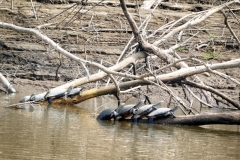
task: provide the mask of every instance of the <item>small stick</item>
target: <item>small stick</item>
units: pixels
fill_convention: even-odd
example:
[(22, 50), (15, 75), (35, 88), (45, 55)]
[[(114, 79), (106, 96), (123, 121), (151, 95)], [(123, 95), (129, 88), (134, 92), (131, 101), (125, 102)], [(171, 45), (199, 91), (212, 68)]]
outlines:
[(168, 108), (169, 108), (171, 103), (172, 97), (171, 93), (170, 95), (169, 100), (167, 107)]
[(11, 9), (13, 9), (13, 0), (11, 0)]
[(33, 3), (32, 0), (31, 0), (31, 4), (34, 14), (35, 17), (38, 21), (38, 17)]

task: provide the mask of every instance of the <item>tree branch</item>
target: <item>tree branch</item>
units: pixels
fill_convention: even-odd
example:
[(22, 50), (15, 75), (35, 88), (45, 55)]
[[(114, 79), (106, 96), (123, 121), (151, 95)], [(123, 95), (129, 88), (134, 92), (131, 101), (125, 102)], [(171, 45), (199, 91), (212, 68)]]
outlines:
[(213, 88), (208, 86), (204, 86), (197, 83), (192, 82), (190, 81), (182, 80), (181, 82), (184, 84), (189, 85), (193, 87), (195, 87), (206, 90), (207, 91), (209, 91), (219, 96), (227, 101), (235, 107), (239, 109), (240, 111), (240, 105), (238, 103), (227, 96), (225, 94), (221, 93)]

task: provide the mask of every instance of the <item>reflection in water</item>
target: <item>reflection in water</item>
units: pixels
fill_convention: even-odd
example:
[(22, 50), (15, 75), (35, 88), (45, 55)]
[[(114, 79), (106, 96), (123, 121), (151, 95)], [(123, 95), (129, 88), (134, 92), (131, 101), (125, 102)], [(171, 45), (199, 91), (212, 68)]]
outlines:
[(140, 124), (136, 124), (124, 122), (102, 121), (96, 121), (95, 116), (101, 109), (98, 104), (104, 104), (103, 107), (114, 107), (117, 105), (114, 101), (106, 100), (100, 98), (87, 102), (81, 103), (79, 107), (69, 106), (44, 106), (42, 110), (37, 110), (30, 112), (27, 110), (20, 110), (4, 108), (7, 103), (1, 101), (0, 116), (0, 159), (167, 159), (236, 159), (240, 159), (240, 152), (238, 151), (240, 146), (240, 132), (215, 130), (207, 128), (197, 127), (171, 126)]

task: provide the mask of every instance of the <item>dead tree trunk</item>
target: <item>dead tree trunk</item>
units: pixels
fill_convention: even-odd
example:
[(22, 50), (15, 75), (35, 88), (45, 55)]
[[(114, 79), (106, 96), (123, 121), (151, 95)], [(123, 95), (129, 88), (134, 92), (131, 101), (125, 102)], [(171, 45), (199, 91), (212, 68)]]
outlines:
[[(233, 124), (239, 125), (240, 123), (240, 112), (231, 112), (227, 113), (218, 113), (202, 114), (196, 115), (182, 116), (178, 116), (175, 118), (170, 117), (166, 118), (156, 119), (153, 121), (153, 124), (158, 124), (177, 125), (199, 125), (218, 124), (228, 124), (235, 125)], [(148, 119), (141, 119), (137, 121), (139, 122), (137, 123), (148, 123)], [(122, 121), (131, 122), (133, 121), (130, 119), (126, 119)]]

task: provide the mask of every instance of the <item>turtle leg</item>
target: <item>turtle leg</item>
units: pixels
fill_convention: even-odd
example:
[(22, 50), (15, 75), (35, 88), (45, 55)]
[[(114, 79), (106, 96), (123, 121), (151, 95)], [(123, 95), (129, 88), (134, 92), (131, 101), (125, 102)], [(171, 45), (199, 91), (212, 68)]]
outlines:
[(52, 97), (48, 97), (47, 100), (50, 105), (52, 102)]
[(138, 118), (137, 117), (133, 117), (133, 122), (136, 123), (137, 123)]
[(175, 119), (176, 117), (173, 112), (170, 112), (170, 116), (171, 114)]
[(154, 117), (148, 117), (148, 123), (153, 124), (153, 121)]
[(121, 116), (116, 116), (115, 118), (114, 116), (114, 121), (119, 121), (121, 118)]

